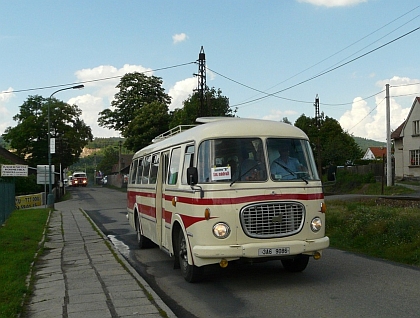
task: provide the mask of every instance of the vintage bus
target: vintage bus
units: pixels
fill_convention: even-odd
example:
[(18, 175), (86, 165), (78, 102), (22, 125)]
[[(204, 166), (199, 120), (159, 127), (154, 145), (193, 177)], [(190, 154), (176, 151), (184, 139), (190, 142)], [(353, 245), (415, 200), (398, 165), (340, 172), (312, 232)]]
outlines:
[(307, 136), (303, 131), (289, 124), (273, 121), (227, 117), (215, 118), (197, 118), (200, 124), (186, 130), (181, 126), (156, 138), (152, 144), (140, 150), (134, 155), (130, 168), (127, 196), (127, 218), (137, 233), (138, 244), (140, 249), (152, 241), (174, 258), (174, 268), (180, 268), (183, 276), (189, 283), (203, 279), (203, 270), (206, 265), (215, 264), (225, 267), (232, 261), (256, 262), (279, 259), (286, 271), (299, 272), (305, 269), (311, 256), (315, 259), (319, 259), (323, 250), (329, 246), (329, 239), (325, 234), (325, 206), (321, 183)]

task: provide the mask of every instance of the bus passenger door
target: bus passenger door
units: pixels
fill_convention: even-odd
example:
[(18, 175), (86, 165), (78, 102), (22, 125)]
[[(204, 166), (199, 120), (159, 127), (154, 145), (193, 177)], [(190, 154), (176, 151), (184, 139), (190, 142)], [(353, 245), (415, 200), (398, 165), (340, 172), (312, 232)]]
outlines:
[[(165, 208), (165, 195), (164, 188), (165, 188), (168, 171), (169, 157), (169, 151), (166, 151), (161, 154), (159, 166), (159, 171), (157, 188), (156, 193), (156, 209), (160, 208), (158, 213), (159, 217), (160, 227), (158, 226), (159, 233), (157, 233), (159, 237), (160, 245), (168, 249), (170, 245), (166, 238), (171, 235), (170, 234), (169, 228), (171, 220), (169, 215)], [(167, 226), (166, 222), (170, 222)]]
[(160, 174), (162, 170), (160, 166), (160, 154), (154, 154), (151, 158), (151, 166), (150, 171), (149, 184), (155, 184), (155, 195), (154, 202), (156, 217), (156, 227), (155, 231), (156, 243), (160, 246), (162, 245), (161, 234), (161, 227), (165, 225), (162, 222), (162, 199), (161, 201), (162, 194), (162, 190)]
[(174, 213), (178, 213), (176, 203), (173, 204), (172, 199), (180, 193), (176, 191), (179, 187), (179, 170), (181, 155), (181, 147), (176, 147), (169, 152), (165, 152), (162, 159), (165, 169), (165, 173), (162, 177), (162, 185), (161, 189), (162, 193), (162, 198), (161, 202), (162, 206), (162, 246), (166, 247), (171, 252), (171, 227), (172, 217)]

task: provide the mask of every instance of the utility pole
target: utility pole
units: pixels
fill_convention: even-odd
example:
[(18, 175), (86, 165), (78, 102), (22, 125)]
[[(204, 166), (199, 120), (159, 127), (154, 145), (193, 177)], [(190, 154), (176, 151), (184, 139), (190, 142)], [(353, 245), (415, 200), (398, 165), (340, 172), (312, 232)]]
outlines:
[(315, 98), (315, 104), (314, 102), (315, 110), (315, 116), (316, 126), (318, 131), (317, 142), (317, 165), (319, 177), (323, 176), (322, 175), (322, 170), (321, 155), (320, 138), (319, 133), (320, 135), (320, 121), (319, 104), (319, 100), (318, 93)]
[(205, 55), (204, 50), (202, 45), (201, 48), (199, 55), (198, 63), (199, 65), (198, 69), (198, 73), (193, 75), (198, 77), (198, 87), (197, 89), (199, 93), (200, 103), (200, 109), (199, 116), (203, 116), (204, 115), (204, 111), (206, 83), (206, 74), (205, 59)]
[(121, 140), (118, 142), (119, 146), (118, 161), (118, 175), (121, 176), (121, 152), (122, 142)]
[(386, 129), (387, 147), (386, 158), (387, 186), (392, 186), (392, 166), (391, 147), (391, 143), (390, 122), (390, 105), (389, 88), (389, 84), (386, 84)]

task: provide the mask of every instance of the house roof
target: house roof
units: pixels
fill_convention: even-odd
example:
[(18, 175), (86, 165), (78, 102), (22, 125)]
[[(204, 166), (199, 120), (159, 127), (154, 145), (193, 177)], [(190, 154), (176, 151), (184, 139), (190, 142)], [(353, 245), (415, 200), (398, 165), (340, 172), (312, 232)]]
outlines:
[(27, 164), (25, 160), (10, 152), (4, 148), (2, 147), (0, 147), (0, 157), (2, 157), (10, 161), (15, 164)]
[(413, 111), (416, 106), (416, 104), (419, 104), (420, 106), (420, 97), (415, 97), (415, 98), (412, 105), (406, 120), (391, 134), (391, 139), (399, 139), (404, 137), (403, 132), (404, 134), (404, 129), (407, 123), (407, 121), (410, 117)]
[(391, 133), (391, 139), (398, 139), (402, 138), (401, 134), (406, 122), (405, 120), (400, 126)]
[(372, 152), (376, 159), (377, 158), (381, 158), (386, 155), (387, 148), (385, 147), (369, 147), (370, 151)]

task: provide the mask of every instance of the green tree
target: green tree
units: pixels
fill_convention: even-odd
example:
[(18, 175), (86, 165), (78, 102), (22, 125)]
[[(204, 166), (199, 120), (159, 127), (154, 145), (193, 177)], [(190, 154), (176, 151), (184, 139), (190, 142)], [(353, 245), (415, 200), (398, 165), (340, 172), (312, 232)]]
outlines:
[(111, 104), (114, 109), (115, 110), (107, 109), (99, 113), (99, 117), (98, 122), (100, 126), (109, 128), (118, 131), (123, 135), (128, 135), (125, 132), (130, 122), (134, 120), (140, 109), (153, 102), (158, 102), (168, 107), (171, 100), (170, 96), (166, 94), (162, 86), (162, 79), (154, 76), (147, 76), (138, 72), (125, 74), (117, 86), (119, 90)]
[(6, 143), (2, 137), (0, 135), (0, 147), (5, 148), (6, 148)]
[(324, 117), (324, 113), (319, 120), (319, 125), (320, 129), (318, 130), (316, 119), (308, 117), (303, 114), (295, 121), (295, 126), (303, 130), (308, 136), (311, 142), (312, 149), (316, 159), (318, 155), (318, 137), (320, 146), (322, 166), (333, 164), (334, 165), (346, 165), (363, 156), (362, 151), (353, 138), (346, 131), (345, 133), (337, 120), (329, 117)]
[(196, 92), (188, 97), (188, 99), (183, 102), (183, 108), (174, 110), (171, 115), (170, 129), (179, 125), (187, 125), (196, 124), (196, 118), (210, 116), (226, 116), (233, 117), (234, 115), (232, 110), (229, 106), (229, 100), (226, 96), (222, 96), (222, 92), (219, 88), (217, 91), (214, 87), (210, 89), (207, 89), (204, 95), (204, 105), (202, 110), (201, 107), (200, 93)]
[(116, 147), (112, 146), (108, 146), (101, 151), (101, 155), (102, 159), (100, 161), (97, 166), (97, 171), (100, 171), (105, 175), (111, 174), (113, 166), (118, 163), (119, 157), (119, 151)]
[(18, 124), (14, 127), (8, 127), (3, 135), (4, 140), (10, 143), (10, 147), (15, 150), (18, 156), (27, 160), (30, 165), (34, 166), (38, 164), (47, 164), (48, 160), (48, 105), (50, 109), (51, 138), (55, 138), (56, 142), (56, 152), (52, 156), (52, 164), (58, 166), (61, 164), (63, 168), (69, 166), (78, 160), (82, 151), (84, 146), (93, 138), (90, 127), (86, 125), (80, 117), (82, 112), (77, 105), (70, 105), (54, 98), (51, 99), (37, 95), (29, 97), (20, 107), (20, 113), (12, 117)]
[(282, 122), (285, 123), (292, 125), (292, 124), (288, 118), (287, 117), (283, 117)]
[(135, 117), (124, 131), (123, 135), (126, 139), (124, 144), (126, 148), (131, 150), (136, 151), (150, 144), (155, 137), (167, 131), (169, 126), (170, 116), (168, 113), (168, 106), (162, 103), (157, 102), (153, 102), (145, 105), (135, 113)]

